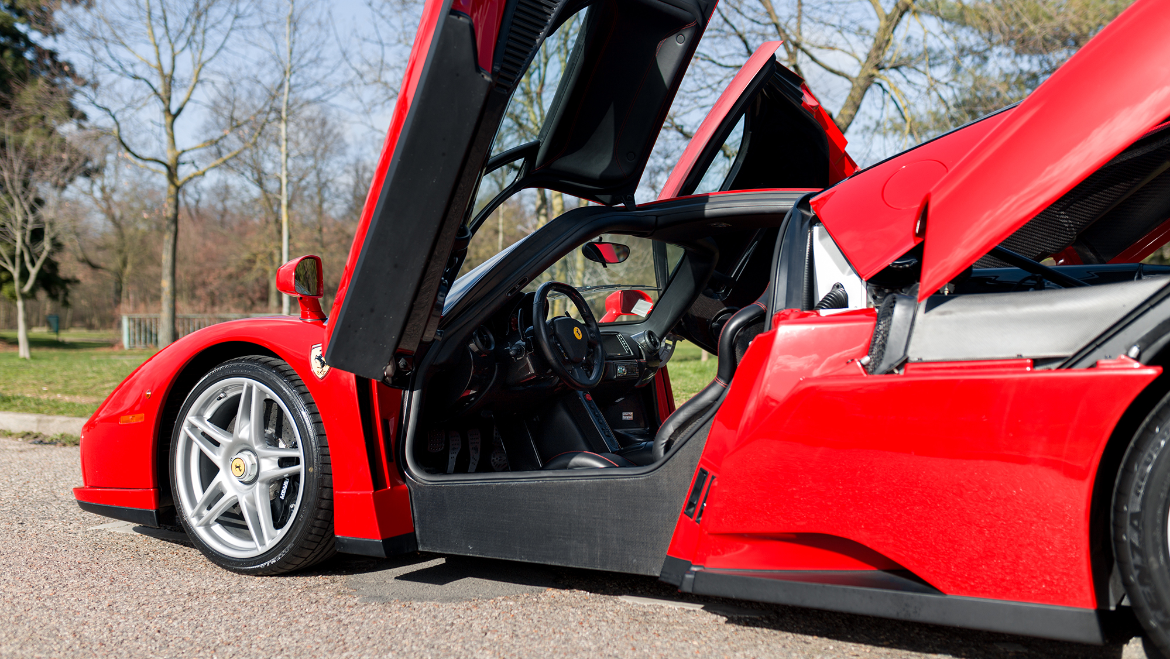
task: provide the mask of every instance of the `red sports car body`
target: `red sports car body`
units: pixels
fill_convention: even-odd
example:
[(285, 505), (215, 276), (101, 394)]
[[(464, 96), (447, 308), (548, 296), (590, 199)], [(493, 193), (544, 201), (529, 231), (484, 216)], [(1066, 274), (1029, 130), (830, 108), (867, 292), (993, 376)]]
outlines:
[[(303, 567), (338, 551), (382, 556), (421, 550), (655, 575), (685, 591), (1087, 642), (1102, 642), (1112, 623), (1134, 612), (1164, 650), (1170, 618), (1170, 457), (1161, 453), (1170, 338), (1170, 267), (1140, 263), (1170, 239), (1170, 5), (1139, 0), (1024, 101), (864, 170), (852, 163), (844, 138), (803, 82), (773, 59), (778, 43), (763, 44), (714, 105), (655, 202), (638, 204), (633, 196), (667, 111), (714, 8), (714, 0), (429, 0), (331, 317), (320, 313), (320, 261), (309, 256), (284, 266), (279, 288), (301, 299), (302, 316), (228, 322), (186, 336), (148, 360), (110, 395), (82, 431), (82, 508), (147, 525), (181, 524), (209, 558), (231, 569), (260, 575)], [(495, 208), (527, 189), (555, 190), (596, 202), (567, 212), (500, 254), (461, 274), (470, 243)], [(498, 144), (512, 94), (541, 45), (557, 30), (573, 30), (573, 49), (539, 134), (522, 144)], [(679, 336), (718, 355), (718, 377), (676, 411), (666, 366)]]

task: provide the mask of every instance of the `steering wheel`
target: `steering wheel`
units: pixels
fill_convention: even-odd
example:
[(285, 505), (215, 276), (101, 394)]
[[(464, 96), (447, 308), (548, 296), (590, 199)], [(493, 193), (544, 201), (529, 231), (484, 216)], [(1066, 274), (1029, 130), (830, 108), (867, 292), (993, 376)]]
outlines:
[[(536, 291), (533, 310), (533, 323), (535, 339), (540, 352), (556, 375), (573, 389), (586, 390), (593, 388), (599, 383), (604, 372), (605, 353), (601, 346), (601, 336), (597, 321), (585, 300), (573, 286), (551, 280), (543, 284)], [(565, 295), (576, 307), (584, 323), (567, 316), (559, 316), (545, 321), (549, 293), (555, 292)]]

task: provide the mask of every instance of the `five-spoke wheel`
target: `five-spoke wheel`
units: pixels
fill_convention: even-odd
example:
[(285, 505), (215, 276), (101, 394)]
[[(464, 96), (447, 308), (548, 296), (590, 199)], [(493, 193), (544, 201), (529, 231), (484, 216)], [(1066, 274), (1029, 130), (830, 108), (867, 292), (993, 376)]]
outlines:
[(170, 464), (173, 495), (183, 525), (198, 547), (217, 564), (238, 571), (257, 574), (288, 572), (317, 562), (333, 553), (332, 512), (328, 449), (315, 405), (297, 374), (283, 361), (264, 357), (249, 357), (226, 362), (209, 372), (189, 394), (178, 417), (171, 447)]

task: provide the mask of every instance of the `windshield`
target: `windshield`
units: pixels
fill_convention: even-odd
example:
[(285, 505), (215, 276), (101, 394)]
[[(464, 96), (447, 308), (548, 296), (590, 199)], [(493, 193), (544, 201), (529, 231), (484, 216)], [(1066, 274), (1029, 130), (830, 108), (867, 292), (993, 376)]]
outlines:
[[(546, 281), (559, 281), (571, 285), (582, 294), (599, 323), (640, 322), (649, 316), (684, 252), (682, 248), (659, 241), (626, 235), (610, 234), (600, 236), (597, 240), (625, 245), (629, 248), (629, 257), (622, 263), (604, 265), (587, 259), (581, 249), (576, 249), (555, 263), (525, 288), (525, 292), (533, 292)], [(561, 295), (554, 293), (549, 297), (554, 315), (567, 314), (577, 316), (574, 306)]]
[(451, 287), (445, 300), (443, 313), (445, 314), (462, 298), (464, 294), (501, 260), (518, 245), (529, 237), (524, 236), (478, 265), (458, 278)]

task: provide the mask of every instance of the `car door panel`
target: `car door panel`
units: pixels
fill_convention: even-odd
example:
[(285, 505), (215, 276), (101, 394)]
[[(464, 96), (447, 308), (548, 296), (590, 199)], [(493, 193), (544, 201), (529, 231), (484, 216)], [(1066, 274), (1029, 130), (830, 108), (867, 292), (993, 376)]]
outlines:
[[(1028, 359), (984, 364), (912, 364), (901, 374), (868, 376), (856, 364), (869, 345), (863, 311), (830, 316), (778, 317), (775, 330), (761, 336), (749, 350), (716, 417), (699, 466), (715, 478), (699, 523), (682, 514), (669, 555), (703, 566), (708, 562), (743, 569), (809, 569), (810, 562), (792, 549), (810, 536), (840, 538), (834, 561), (832, 545), (820, 546), (820, 569), (855, 569), (870, 556), (871, 569), (889, 569), (888, 560), (946, 594), (1078, 607), (1096, 607), (1090, 563), (1088, 514), (1097, 462), (1120, 415), (1161, 369), (1128, 362), (1078, 370), (1034, 371)], [(758, 556), (769, 539), (776, 540), (776, 557), (762, 563), (734, 558)]]

